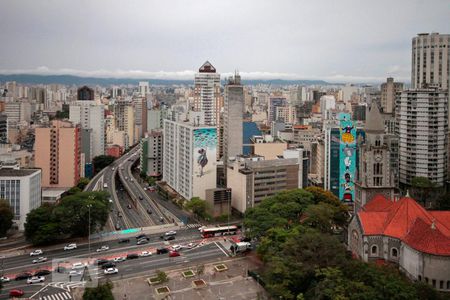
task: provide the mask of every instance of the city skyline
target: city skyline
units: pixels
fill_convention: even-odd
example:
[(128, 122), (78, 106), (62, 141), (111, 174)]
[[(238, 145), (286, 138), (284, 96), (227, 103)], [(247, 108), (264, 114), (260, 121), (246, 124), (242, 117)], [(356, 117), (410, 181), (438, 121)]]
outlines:
[(180, 79), (192, 79), (197, 69), (205, 60), (209, 60), (223, 76), (230, 76), (237, 68), (244, 79), (319, 79), (331, 82), (382, 82), (388, 75), (405, 82), (410, 82), (411, 39), (421, 32), (449, 32), (450, 28), (447, 17), (449, 9), (447, 1), (431, 1), (408, 1), (361, 3), (354, 1), (307, 3), (288, 1), (281, 3), (247, 1), (243, 3), (232, 1), (222, 2), (190, 1), (186, 3), (181, 1), (161, 2), (135, 1), (132, 5), (120, 6), (118, 2), (108, 2), (108, 10), (103, 1), (85, 1), (82, 5), (69, 1), (40, 1), (38, 5), (31, 1), (4, 1), (6, 9), (0, 11), (0, 31), (5, 41), (0, 58), (0, 74), (63, 74), (90, 77)]

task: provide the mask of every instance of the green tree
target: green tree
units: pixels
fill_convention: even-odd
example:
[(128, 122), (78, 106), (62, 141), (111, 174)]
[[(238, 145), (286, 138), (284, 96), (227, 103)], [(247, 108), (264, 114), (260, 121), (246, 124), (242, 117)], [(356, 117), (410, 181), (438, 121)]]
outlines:
[[(24, 225), (25, 230), (24, 232), (25, 236), (28, 240), (33, 242), (33, 238), (37, 235), (41, 228), (52, 221), (52, 217), (53, 205), (45, 204), (32, 210), (27, 214), (26, 221)], [(39, 237), (38, 240), (40, 241), (43, 237)], [(59, 235), (53, 237), (57, 238)]]
[(83, 177), (81, 178), (80, 179), (77, 185), (77, 186), (80, 190), (84, 190), (85, 187), (89, 184), (90, 180), (91, 179)]
[(81, 189), (77, 186), (75, 186), (71, 188), (65, 192), (66, 197), (67, 196), (72, 195), (74, 195), (82, 191), (82, 189)]
[(337, 206), (334, 206), (325, 202), (321, 202), (314, 205), (309, 205), (305, 211), (305, 216), (307, 217), (305, 222), (312, 228), (316, 228), (322, 232), (327, 233), (333, 233), (338, 228), (344, 226), (347, 222), (348, 217), (348, 213), (347, 208), (341, 205)]
[(341, 204), (340, 200), (331, 192), (318, 187), (312, 186), (305, 188), (305, 190), (313, 195), (313, 199), (314, 203), (319, 204), (317, 203), (324, 202), (333, 205), (337, 206)]
[(198, 197), (193, 197), (191, 200), (186, 202), (185, 207), (186, 209), (190, 211), (196, 216), (205, 220), (208, 216), (207, 212), (208, 206), (205, 200), (201, 199)]
[(0, 200), (0, 237), (1, 237), (5, 236), (7, 232), (12, 226), (13, 222), (14, 214), (10, 206), (8, 201), (1, 199)]
[(440, 210), (450, 210), (450, 194), (446, 193), (448, 194), (444, 194), (440, 196), (439, 196), (437, 200), (435, 209)]
[(164, 271), (158, 270), (156, 272), (156, 276), (161, 283), (168, 281), (168, 277), (166, 273)]
[(97, 173), (101, 171), (101, 170), (109, 165), (114, 162), (115, 158), (115, 157), (108, 155), (100, 155), (95, 157), (94, 157), (92, 161), (94, 169), (94, 172)]
[(420, 203), (424, 206), (426, 205), (426, 199), (427, 199), (430, 192), (435, 186), (433, 182), (431, 182), (428, 178), (424, 177), (413, 177), (411, 181), (411, 194), (415, 199), (419, 199)]
[(114, 300), (114, 295), (113, 297), (112, 290), (113, 286), (111, 282), (108, 282), (104, 284), (99, 284), (97, 287), (93, 288), (86, 288), (83, 294), (83, 300)]

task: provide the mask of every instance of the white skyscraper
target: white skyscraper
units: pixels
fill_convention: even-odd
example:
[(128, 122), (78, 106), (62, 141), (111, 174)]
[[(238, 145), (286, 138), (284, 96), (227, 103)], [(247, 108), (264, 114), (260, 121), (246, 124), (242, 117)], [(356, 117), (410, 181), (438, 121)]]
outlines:
[(139, 82), (139, 93), (141, 97), (146, 97), (146, 96), (150, 91), (149, 87), (149, 83), (147, 82)]
[(96, 156), (103, 155), (105, 154), (105, 129), (104, 106), (96, 104), (96, 101), (91, 101), (85, 100), (83, 101), (76, 101), (75, 104), (70, 105), (69, 116), (69, 120), (75, 124), (80, 124), (83, 129), (91, 129), (91, 141), (92, 148), (90, 152), (91, 156), (89, 160)]
[(216, 73), (216, 69), (207, 61), (200, 67), (199, 71), (195, 76), (194, 98), (192, 108), (195, 111), (201, 111), (205, 112), (205, 124), (210, 125), (216, 125), (219, 118), (219, 113), (222, 106), (220, 91), (220, 74)]

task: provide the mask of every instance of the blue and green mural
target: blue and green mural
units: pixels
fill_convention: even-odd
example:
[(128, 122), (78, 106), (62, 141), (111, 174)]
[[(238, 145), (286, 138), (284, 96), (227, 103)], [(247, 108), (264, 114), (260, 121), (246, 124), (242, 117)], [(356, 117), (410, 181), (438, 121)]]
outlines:
[(340, 173), (339, 184), (339, 198), (346, 203), (353, 203), (354, 199), (354, 190), (355, 186), (354, 181), (356, 170), (356, 129), (349, 113), (340, 113), (337, 118), (340, 122), (340, 162), (339, 167)]

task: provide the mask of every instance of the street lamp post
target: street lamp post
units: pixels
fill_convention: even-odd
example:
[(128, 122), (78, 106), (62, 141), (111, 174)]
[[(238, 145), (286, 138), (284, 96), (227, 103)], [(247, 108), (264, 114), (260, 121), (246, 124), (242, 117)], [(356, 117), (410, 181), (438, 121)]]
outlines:
[(88, 204), (87, 206), (88, 210), (88, 249), (89, 259), (91, 256), (91, 242), (90, 238), (91, 232), (91, 210), (92, 204)]

